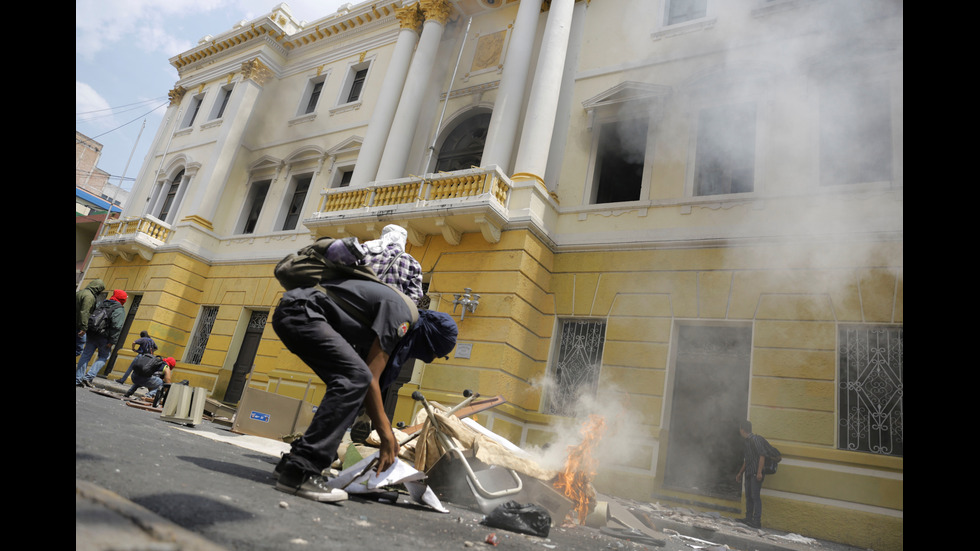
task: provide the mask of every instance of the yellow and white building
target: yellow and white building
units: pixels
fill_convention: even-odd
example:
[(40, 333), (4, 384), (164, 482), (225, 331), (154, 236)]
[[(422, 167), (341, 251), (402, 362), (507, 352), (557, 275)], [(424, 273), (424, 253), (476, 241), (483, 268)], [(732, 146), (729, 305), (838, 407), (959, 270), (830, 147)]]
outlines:
[(741, 517), (741, 490), (733, 480), (742, 459), (737, 419), (748, 418), (785, 456), (763, 488), (764, 526), (883, 550), (903, 547), (903, 5), (895, 0), (380, 0), (346, 6), (313, 22), (296, 22), (286, 5), (206, 39), (169, 60), (179, 72), (166, 118), (141, 169), (122, 219), (106, 226), (81, 285), (96, 277), (131, 294), (129, 343), (144, 329), (177, 361), (177, 376), (209, 390), (212, 397), (235, 404), (245, 384), (317, 403), (323, 390), (315, 376), (282, 346), (266, 322), (282, 291), (271, 271), (278, 259), (323, 235), (375, 239), (389, 222), (409, 229), (409, 252), (422, 263), (432, 308), (452, 314), (459, 324), (459, 345), (449, 359), (416, 366), (395, 411), (395, 421), (409, 421), (415, 403), (406, 397), (419, 388), (431, 399), (453, 404), (466, 387), (509, 402), (477, 418), (491, 429), (524, 447), (560, 450), (561, 439), (590, 412), (607, 419), (597, 490), (635, 499), (676, 503)]

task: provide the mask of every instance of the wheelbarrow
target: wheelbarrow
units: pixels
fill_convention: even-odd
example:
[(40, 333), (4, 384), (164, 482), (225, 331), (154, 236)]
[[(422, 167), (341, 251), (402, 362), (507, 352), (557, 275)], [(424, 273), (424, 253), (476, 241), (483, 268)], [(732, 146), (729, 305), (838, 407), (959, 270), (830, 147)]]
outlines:
[(439, 446), (444, 452), (438, 461), (426, 472), (430, 485), (437, 493), (441, 493), (451, 501), (467, 501), (474, 502), (487, 515), (506, 501), (519, 500), (524, 488), (523, 480), (518, 473), (510, 469), (496, 466), (488, 466), (473, 457), (470, 451), (461, 449), (454, 439), (440, 429), (440, 422), (429, 403), (419, 391), (415, 391), (412, 396), (414, 400), (421, 402), (435, 431), (435, 437)]

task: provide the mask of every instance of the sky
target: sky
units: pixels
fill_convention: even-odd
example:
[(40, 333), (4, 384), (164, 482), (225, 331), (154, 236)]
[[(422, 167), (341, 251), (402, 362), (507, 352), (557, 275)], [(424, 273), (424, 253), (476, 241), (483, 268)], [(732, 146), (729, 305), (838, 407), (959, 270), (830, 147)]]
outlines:
[[(252, 20), (268, 13), (281, 2), (273, 0), (76, 0), (76, 130), (104, 145), (98, 167), (108, 173), (111, 184), (130, 190), (161, 123), (169, 101), (167, 95), (179, 78), (176, 69), (169, 64), (169, 59), (195, 46), (203, 36), (225, 33), (241, 20)], [(298, 21), (313, 21), (336, 12), (346, 0), (293, 0), (285, 3)]]

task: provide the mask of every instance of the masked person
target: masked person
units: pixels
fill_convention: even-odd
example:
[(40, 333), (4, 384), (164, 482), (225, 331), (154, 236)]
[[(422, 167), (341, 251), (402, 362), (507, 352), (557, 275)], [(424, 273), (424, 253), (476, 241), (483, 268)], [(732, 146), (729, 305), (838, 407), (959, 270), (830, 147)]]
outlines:
[(339, 445), (346, 431), (353, 423), (363, 403), (381, 441), (377, 469), (378, 474), (389, 468), (397, 458), (398, 444), (382, 405), (382, 392), (397, 376), (402, 366), (413, 359), (429, 362), (440, 356), (445, 356), (454, 348), (458, 331), (455, 322), (446, 314), (417, 308), (412, 300), (391, 286), (376, 280), (348, 278), (321, 281), (317, 286), (295, 288), (285, 292), (272, 317), (273, 329), (287, 348), (309, 366), (326, 384), (325, 394), (309, 426), (302, 436), (291, 444), (291, 449), (276, 468), (278, 490), (316, 501), (334, 502), (347, 499), (346, 491), (330, 488), (321, 473), (337, 459)]

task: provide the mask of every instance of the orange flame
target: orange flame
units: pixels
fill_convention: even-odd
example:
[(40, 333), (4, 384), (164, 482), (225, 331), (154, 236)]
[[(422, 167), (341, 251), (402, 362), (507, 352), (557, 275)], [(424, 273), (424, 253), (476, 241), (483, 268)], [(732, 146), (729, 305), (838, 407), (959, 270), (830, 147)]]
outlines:
[(605, 429), (605, 419), (593, 413), (579, 431), (583, 438), (581, 443), (576, 446), (569, 446), (569, 454), (563, 471), (558, 474), (553, 484), (554, 488), (572, 501), (573, 505), (572, 512), (577, 515), (579, 524), (584, 524), (589, 513), (595, 506), (594, 492), (591, 488), (591, 482), (597, 471), (597, 462), (593, 456), (593, 450), (597, 445)]

